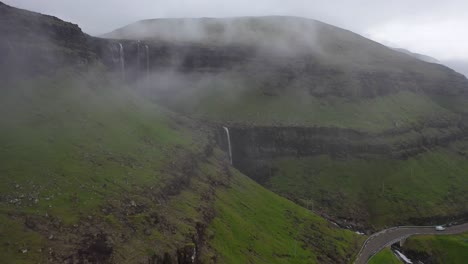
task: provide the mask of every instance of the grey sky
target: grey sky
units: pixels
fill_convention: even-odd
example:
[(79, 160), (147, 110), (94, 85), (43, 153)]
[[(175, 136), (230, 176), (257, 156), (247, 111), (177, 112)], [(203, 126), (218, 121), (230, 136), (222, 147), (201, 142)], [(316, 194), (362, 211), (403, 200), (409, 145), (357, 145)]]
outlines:
[(78, 24), (86, 32), (92, 35), (98, 35), (139, 20), (151, 18), (182, 17), (216, 17), (270, 15), (291, 15), (312, 18), (344, 28), (391, 46), (406, 48), (414, 52), (426, 54), (442, 60), (461, 60), (468, 61), (468, 35), (466, 30), (468, 26), (468, 0), (395, 0), (389, 1), (371, 0), (221, 0), (78, 0), (1, 0), (10, 5), (56, 16), (62, 19)]

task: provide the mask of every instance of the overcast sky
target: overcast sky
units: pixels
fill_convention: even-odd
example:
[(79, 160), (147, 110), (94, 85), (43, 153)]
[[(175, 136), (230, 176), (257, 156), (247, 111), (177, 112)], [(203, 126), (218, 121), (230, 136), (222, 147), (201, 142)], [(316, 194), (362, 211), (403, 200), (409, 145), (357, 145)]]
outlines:
[(0, 0), (10, 5), (56, 16), (64, 20), (78, 24), (86, 32), (92, 35), (99, 35), (128, 24), (142, 19), (176, 17), (216, 17), (239, 16), (275, 15), (291, 15), (312, 18), (350, 30), (390, 46), (405, 48), (412, 51), (429, 55), (441, 60), (468, 60), (468, 0), (351, 0), (195, 0), (39, 0)]

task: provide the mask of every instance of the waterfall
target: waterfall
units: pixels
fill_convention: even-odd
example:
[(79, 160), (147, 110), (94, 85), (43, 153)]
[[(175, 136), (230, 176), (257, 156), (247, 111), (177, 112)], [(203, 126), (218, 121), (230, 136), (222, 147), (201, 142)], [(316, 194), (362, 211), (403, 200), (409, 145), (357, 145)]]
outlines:
[(119, 59), (122, 77), (123, 80), (125, 80), (125, 65), (124, 48), (123, 46), (120, 42), (119, 45)]
[(141, 70), (140, 55), (140, 41), (138, 41), (137, 44), (137, 68), (138, 74)]
[(227, 136), (228, 146), (228, 150), (230, 162), (231, 166), (233, 163), (232, 154), (231, 143), (229, 129), (227, 127), (223, 127), (223, 128), (225, 131)]
[(399, 251), (397, 250), (395, 250), (396, 253), (401, 260), (403, 260), (404, 263), (408, 264), (412, 264), (413, 262)]
[(145, 45), (146, 53), (146, 64), (147, 74), (148, 78), (150, 74), (150, 67), (149, 52), (149, 46), (147, 45)]

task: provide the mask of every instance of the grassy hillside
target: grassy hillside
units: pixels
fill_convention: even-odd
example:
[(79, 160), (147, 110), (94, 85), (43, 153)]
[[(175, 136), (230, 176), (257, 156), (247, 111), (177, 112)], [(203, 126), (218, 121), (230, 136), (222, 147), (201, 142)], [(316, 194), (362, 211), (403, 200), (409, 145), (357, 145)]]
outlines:
[[(195, 166), (194, 158), (206, 143), (204, 138), (193, 139), (194, 134), (185, 127), (183, 120), (172, 119), (165, 111), (137, 96), (129, 89), (91, 75), (76, 77), (64, 76), (39, 79), (29, 82), (2, 87), (0, 127), (0, 172), (2, 176), (0, 208), (2, 220), (0, 236), (3, 259), (10, 263), (30, 263), (40, 259), (50, 262), (59, 262), (66, 257), (76, 258), (106, 258), (108, 253), (115, 251), (115, 262), (137, 262), (155, 253), (162, 254), (184, 245), (189, 234), (196, 232), (192, 222), (203, 218), (201, 211), (193, 213), (188, 221), (172, 212), (176, 209), (168, 206), (172, 200), (170, 194), (174, 196), (188, 184), (186, 169)], [(109, 244), (105, 252), (94, 252), (93, 243)], [(187, 200), (190, 206), (187, 210), (204, 204), (196, 200)], [(155, 249), (150, 244), (161, 243), (161, 247)], [(193, 192), (193, 196), (199, 200), (199, 193)], [(173, 228), (177, 233), (165, 234)], [(172, 239), (171, 243), (162, 243), (166, 239)]]
[[(203, 119), (225, 123), (235, 123), (259, 126), (310, 126), (348, 128), (360, 131), (376, 133), (391, 129), (400, 129), (417, 127), (427, 123), (455, 123), (461, 118), (457, 113), (446, 108), (429, 96), (408, 91), (404, 91), (394, 94), (372, 98), (354, 98), (330, 97), (320, 98), (301, 93), (297, 94), (282, 94), (274, 96), (266, 95), (259, 87), (244, 86), (234, 80), (228, 84), (220, 80), (199, 90), (195, 89), (179, 90), (177, 94), (164, 102), (179, 111)], [(468, 100), (459, 99), (461, 105)], [(454, 98), (446, 97), (449, 101)]]
[(218, 213), (209, 229), (208, 233), (212, 238), (210, 244), (219, 254), (218, 263), (225, 263), (349, 263), (360, 247), (365, 238), (347, 230), (339, 230), (332, 224), (289, 201), (263, 188), (244, 175), (234, 171), (231, 180), (230, 188), (218, 193), (215, 207)]
[(409, 254), (416, 257), (426, 263), (437, 263), (452, 264), (465, 263), (468, 258), (468, 234), (463, 234), (459, 235), (437, 236), (433, 235), (415, 236), (408, 239), (405, 243), (403, 249)]
[(468, 188), (467, 174), (468, 166), (468, 160), (465, 156), (467, 148), (467, 143), (457, 143), (446, 149), (435, 149), (405, 160), (379, 159), (333, 159), (325, 155), (305, 158), (281, 158), (274, 161), (272, 176), (266, 184), (272, 190), (285, 196), (298, 201), (302, 204), (310, 204), (315, 210), (353, 221), (363, 222), (375, 228), (380, 228), (409, 222), (418, 223), (417, 219), (410, 218), (428, 218), (436, 216), (455, 215), (468, 210), (466, 192)]
[[(133, 88), (117, 84), (102, 77), (105, 73), (88, 74), (67, 72), (62, 74), (6, 85), (1, 89), (0, 108), (0, 176), (0, 257), (7, 263), (62, 263), (66, 260), (96, 263), (137, 263), (191, 258), (194, 250), (206, 260), (220, 258), (232, 263), (245, 259), (270, 259), (269, 263), (292, 258), (290, 243), (297, 243), (295, 263), (309, 263), (318, 259), (323, 263), (343, 263), (354, 255), (363, 239), (352, 233), (335, 228), (319, 217), (268, 191), (236, 172), (229, 172), (226, 156), (213, 145), (211, 133), (202, 126), (157, 106), (139, 95)], [(258, 243), (251, 240), (255, 237), (259, 239)]]
[(369, 260), (368, 264), (400, 264), (402, 263), (393, 253), (389, 248), (386, 248), (384, 249), (374, 256)]

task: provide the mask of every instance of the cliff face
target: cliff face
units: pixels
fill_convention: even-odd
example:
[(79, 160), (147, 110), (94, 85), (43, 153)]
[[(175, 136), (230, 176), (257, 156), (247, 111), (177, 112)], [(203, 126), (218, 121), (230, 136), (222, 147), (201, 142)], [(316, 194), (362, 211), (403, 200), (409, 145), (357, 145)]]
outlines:
[[(232, 149), (233, 163), (236, 167), (259, 182), (264, 183), (271, 177), (272, 161), (284, 157), (294, 157), (298, 158), (312, 156), (326, 155), (341, 160), (361, 158), (366, 159), (399, 159), (403, 160), (433, 149), (446, 146), (451, 143), (464, 138), (468, 135), (468, 130), (460, 124), (453, 126), (415, 128), (411, 130), (398, 129), (377, 134), (361, 132), (350, 129), (313, 127), (252, 127), (244, 126), (238, 127), (234, 126), (229, 128)], [(229, 150), (225, 131), (220, 129), (218, 133), (218, 140), (225, 150)], [(436, 129), (438, 133), (427, 133), (426, 130)]]
[[(271, 91), (303, 90), (314, 96), (342, 96), (373, 97), (403, 90), (411, 90), (448, 94), (458, 93), (467, 90), (468, 82), (463, 76), (442, 65), (427, 63), (364, 38), (351, 32), (313, 20), (293, 17), (242, 17), (227, 19), (161, 19), (140, 21), (104, 35), (107, 38), (140, 40), (158, 49), (162, 43), (175, 47), (182, 43), (195, 48), (191, 50), (174, 49), (171, 56), (183, 54), (182, 61), (194, 71), (220, 67), (216, 72), (230, 70), (233, 62), (246, 77), (250, 74), (254, 83), (263, 84)], [(151, 64), (159, 64), (157, 51), (151, 59)], [(201, 64), (189, 64), (195, 60)]]
[(114, 69), (118, 68), (119, 45), (123, 46), (126, 69), (135, 79), (143, 77), (148, 69), (152, 71), (164, 71), (169, 69), (178, 73), (233, 74), (238, 74), (244, 82), (262, 89), (264, 93), (272, 95), (286, 95), (292, 93), (304, 93), (310, 96), (321, 97), (332, 96), (362, 98), (371, 98), (396, 93), (400, 91), (410, 91), (452, 95), (463, 94), (468, 90), (468, 82), (463, 76), (444, 66), (417, 61), (410, 58), (401, 58), (401, 70), (396, 62), (391, 70), (381, 69), (369, 69), (340, 64), (327, 64), (322, 61), (328, 61), (326, 56), (309, 53), (297, 55), (284, 55), (274, 51), (262, 50), (262, 47), (243, 44), (233, 45), (206, 44), (192, 43), (186, 44), (147, 40), (143, 41), (115, 40), (104, 41), (100, 40), (97, 46), (98, 53), (105, 64)]

